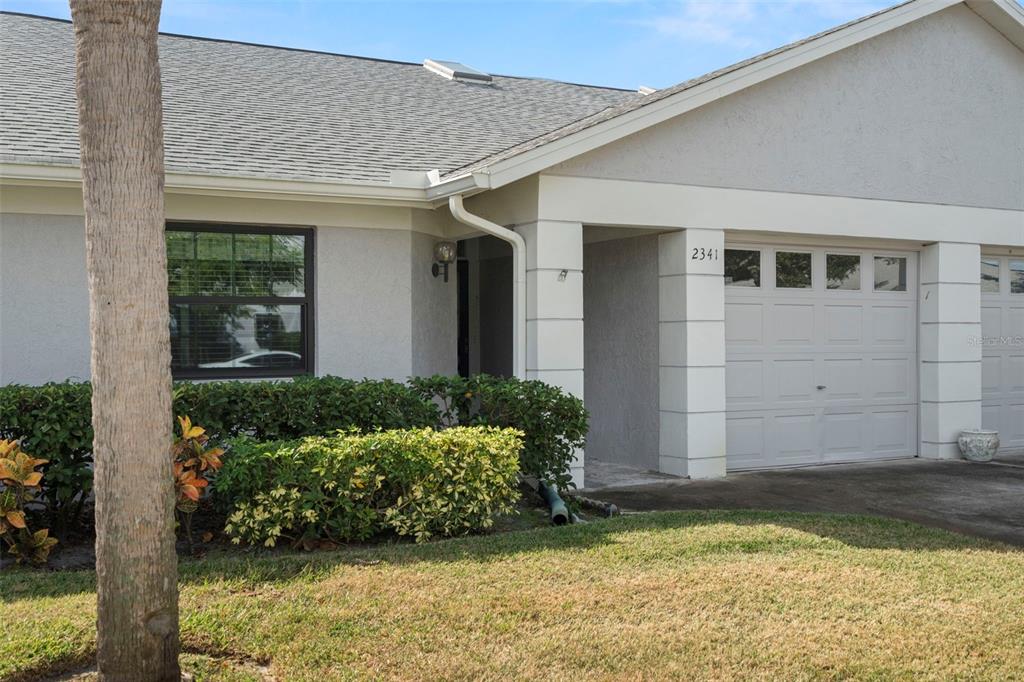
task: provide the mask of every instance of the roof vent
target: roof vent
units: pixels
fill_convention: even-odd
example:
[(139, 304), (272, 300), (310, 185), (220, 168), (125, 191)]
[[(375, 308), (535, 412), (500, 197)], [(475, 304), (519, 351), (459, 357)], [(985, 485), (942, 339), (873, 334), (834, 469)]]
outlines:
[(652, 94), (657, 91), (656, 89), (648, 86), (639, 86), (637, 91), (640, 95), (644, 95), (644, 96)]
[(477, 70), (458, 62), (427, 59), (422, 63), (426, 69), (448, 79), (452, 80), (476, 83), (491, 83), (493, 79), (491, 75)]

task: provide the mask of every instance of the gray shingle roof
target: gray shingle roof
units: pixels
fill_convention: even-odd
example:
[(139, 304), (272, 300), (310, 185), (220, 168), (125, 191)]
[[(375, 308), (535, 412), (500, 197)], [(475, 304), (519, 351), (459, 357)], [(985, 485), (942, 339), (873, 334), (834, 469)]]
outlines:
[[(639, 97), (632, 92), (545, 80), (495, 76), (493, 86), (449, 81), (419, 65), (162, 34), (160, 48), (164, 89), (166, 167), (171, 171), (247, 177), (388, 182), (391, 170), (450, 172), (610, 107)], [(70, 23), (3, 12), (0, 16), (0, 161), (78, 165), (77, 117), (74, 90), (74, 42)]]

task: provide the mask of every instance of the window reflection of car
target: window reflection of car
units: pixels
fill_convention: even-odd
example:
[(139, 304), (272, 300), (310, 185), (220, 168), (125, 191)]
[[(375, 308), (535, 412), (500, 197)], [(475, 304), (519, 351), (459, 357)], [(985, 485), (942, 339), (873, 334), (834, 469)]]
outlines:
[(248, 353), (226, 361), (199, 364), (199, 368), (284, 368), (301, 366), (302, 359), (300, 355), (289, 351), (270, 351), (263, 350)]

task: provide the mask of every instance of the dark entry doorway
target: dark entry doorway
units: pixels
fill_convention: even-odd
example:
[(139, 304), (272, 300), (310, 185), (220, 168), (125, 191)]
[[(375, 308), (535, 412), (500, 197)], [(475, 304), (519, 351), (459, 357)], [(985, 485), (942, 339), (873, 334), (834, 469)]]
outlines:
[[(458, 374), (462, 377), (468, 377), (470, 373), (470, 323), (469, 316), (470, 286), (470, 262), (461, 256), (457, 262), (457, 324), (458, 328), (457, 351), (457, 362)], [(464, 251), (460, 247), (460, 252)]]

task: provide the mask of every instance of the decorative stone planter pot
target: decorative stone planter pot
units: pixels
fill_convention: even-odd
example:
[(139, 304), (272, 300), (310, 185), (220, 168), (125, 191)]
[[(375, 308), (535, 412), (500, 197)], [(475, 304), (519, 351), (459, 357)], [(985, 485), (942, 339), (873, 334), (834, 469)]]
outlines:
[(966, 460), (977, 462), (987, 462), (992, 460), (998, 450), (1000, 443), (997, 431), (977, 429), (975, 430), (965, 430), (961, 432), (958, 441), (959, 449)]

